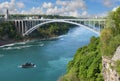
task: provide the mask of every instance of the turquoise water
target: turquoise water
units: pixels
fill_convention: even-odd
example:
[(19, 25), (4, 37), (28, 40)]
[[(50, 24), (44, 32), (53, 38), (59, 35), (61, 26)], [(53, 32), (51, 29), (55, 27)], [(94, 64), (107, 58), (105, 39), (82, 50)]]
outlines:
[[(40, 40), (28, 42), (24, 42), (13, 44), (8, 45), (1, 47), (0, 48), (0, 81), (57, 81), (59, 77), (63, 75), (64, 74), (66, 70), (66, 66), (68, 62), (72, 59), (77, 49), (80, 47), (88, 44), (91, 36), (97, 36), (96, 34), (92, 33), (92, 32), (80, 27), (76, 27), (72, 29), (65, 35), (59, 36), (58, 38), (50, 40), (40, 41)], [(32, 62), (36, 64), (36, 66), (35, 68), (23, 69), (25, 68), (21, 68), (18, 66), (26, 62)]]

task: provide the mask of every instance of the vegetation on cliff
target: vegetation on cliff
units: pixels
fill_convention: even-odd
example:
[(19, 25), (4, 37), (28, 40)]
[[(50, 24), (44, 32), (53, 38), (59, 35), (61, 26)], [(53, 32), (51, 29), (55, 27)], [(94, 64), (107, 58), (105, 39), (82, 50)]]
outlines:
[(40, 27), (29, 35), (30, 38), (35, 38), (33, 37), (42, 38), (47, 38), (54, 37), (67, 33), (69, 29), (72, 25), (65, 23), (49, 23), (51, 24), (47, 24)]
[(21, 39), (21, 37), (17, 32), (17, 30), (13, 22), (3, 22), (1, 23), (0, 24), (0, 40), (4, 40), (13, 39), (17, 40)]
[(119, 75), (120, 75), (120, 60), (118, 60), (117, 59), (115, 68)]
[[(120, 7), (119, 7), (115, 10), (117, 11), (113, 11), (109, 13), (108, 17), (106, 23), (107, 21), (106, 28), (102, 31), (101, 35), (100, 39), (101, 38), (100, 42), (101, 40), (101, 52), (103, 56), (109, 58), (107, 57), (112, 58), (115, 53), (116, 50), (119, 45), (120, 47)], [(120, 60), (117, 60), (115, 63), (114, 67), (120, 76)]]
[(64, 76), (61, 77), (59, 81), (89, 81), (87, 80), (92, 81), (103, 81), (103, 78), (101, 74), (102, 65), (101, 62), (102, 64), (102, 59), (101, 55), (100, 50), (99, 38), (93, 37), (92, 37), (89, 44), (88, 45), (78, 49), (73, 59), (74, 60), (72, 60), (68, 63), (67, 72)]
[(101, 40), (101, 54), (102, 52), (103, 56), (112, 57), (115, 51), (120, 44), (120, 18), (119, 20), (120, 16), (120, 7), (115, 10), (117, 11), (113, 11), (109, 13), (106, 23), (106, 25), (101, 34), (100, 40), (101, 38), (100, 42)]

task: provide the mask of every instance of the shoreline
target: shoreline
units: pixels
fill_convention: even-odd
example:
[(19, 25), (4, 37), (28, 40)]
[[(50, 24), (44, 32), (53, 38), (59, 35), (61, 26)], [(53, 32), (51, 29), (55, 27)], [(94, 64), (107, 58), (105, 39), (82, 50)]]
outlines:
[(52, 40), (60, 38), (66, 35), (64, 34), (65, 35), (56, 36), (48, 38), (33, 38), (21, 40), (17, 41), (13, 39), (9, 39), (8, 41), (4, 40), (6, 41), (2, 40), (0, 40), (0, 47), (8, 46), (14, 44), (26, 42), (37, 41), (38, 40), (42, 41), (47, 40)]
[(5, 45), (15, 43), (15, 40), (7, 40), (9, 41), (5, 40), (0, 40), (0, 47)]

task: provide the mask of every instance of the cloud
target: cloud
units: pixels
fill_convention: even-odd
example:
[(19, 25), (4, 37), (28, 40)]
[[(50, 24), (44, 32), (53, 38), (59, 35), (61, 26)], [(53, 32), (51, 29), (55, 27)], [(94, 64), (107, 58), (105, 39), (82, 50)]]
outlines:
[[(86, 5), (84, 1), (85, 0), (76, 0), (72, 1), (74, 0), (67, 1), (63, 0), (65, 1), (59, 0), (57, 0), (55, 6), (47, 9), (46, 12), (48, 14), (55, 14), (62, 15), (66, 15), (66, 14), (70, 16), (75, 16), (75, 17), (80, 15), (78, 11), (80, 10), (81, 11), (86, 11)], [(48, 4), (47, 2), (46, 5)], [(44, 9), (44, 6), (43, 7)]]
[(103, 0), (103, 4), (108, 7), (114, 6), (113, 5), (114, 2), (113, 1), (115, 0)]
[(116, 8), (115, 6), (112, 10), (112, 11), (116, 11), (118, 7), (119, 9), (119, 7), (118, 5)]
[(69, 1), (63, 1), (57, 0), (56, 3), (58, 5), (67, 6), (69, 3)]
[(98, 14), (95, 16), (102, 17), (106, 17), (108, 14), (108, 12), (104, 12), (99, 14)]
[[(54, 3), (49, 2), (45, 2), (41, 5), (43, 6), (38, 7), (34, 7), (27, 11), (22, 11), (22, 14), (26, 13), (25, 14), (27, 13), (32, 14), (39, 14), (54, 15), (62, 15), (73, 16), (77, 17), (80, 16), (80, 13), (84, 12), (84, 15), (86, 13), (83, 11), (86, 11), (87, 14), (86, 7), (84, 0), (76, 0), (72, 1), (74, 0), (66, 1), (57, 0), (56, 3), (52, 4)], [(79, 12), (80, 9), (81, 12)]]
[(86, 5), (84, 1), (85, 0), (76, 0), (72, 1), (74, 0), (68, 1), (63, 1), (57, 0), (56, 3), (57, 4), (62, 6), (63, 8), (64, 6), (64, 9), (69, 11), (74, 10), (80, 9), (85, 10), (86, 9)]
[(86, 16), (87, 15), (87, 11), (83, 11), (82, 14), (82, 16)]
[(112, 7), (116, 5), (118, 1), (119, 3), (120, 1), (120, 0), (102, 0), (103, 5), (105, 5), (107, 7)]
[(19, 13), (24, 14), (44, 14), (43, 10), (41, 9), (43, 8), (37, 7), (32, 7), (31, 9), (26, 11), (27, 10), (23, 10)]
[(69, 16), (72, 16), (77, 17), (81, 15), (77, 12), (79, 11), (72, 11), (74, 12), (69, 12)]
[(120, 2), (120, 0), (92, 0), (90, 1), (101, 3), (105, 6), (108, 7), (112, 7), (116, 5), (117, 5), (118, 2)]
[[(10, 2), (6, 1), (7, 2), (0, 3), (0, 14), (5, 14), (6, 13), (6, 9), (10, 9), (9, 10), (11, 14), (19, 13), (18, 9), (25, 7), (25, 5), (21, 2), (17, 3), (19, 2), (15, 2), (15, 0), (11, 0)], [(17, 7), (16, 8), (16, 6), (17, 6)]]
[(55, 6), (55, 7), (47, 9), (46, 12), (47, 15), (50, 15), (48, 14), (52, 15), (53, 13), (53, 15), (57, 14), (61, 13), (60, 12), (57, 6)]
[(19, 8), (24, 8), (25, 6), (22, 2), (18, 2), (17, 4)]
[(44, 2), (42, 6), (44, 8), (52, 8), (53, 6), (54, 5), (50, 2), (48, 3)]
[(48, 2), (44, 2), (43, 4), (36, 7), (37, 6), (33, 7), (29, 8), (31, 9), (25, 10), (23, 9), (23, 10), (20, 8), (25, 8), (27, 5), (26, 3), (26, 6), (23, 2), (25, 1), (21, 2), (19, 1), (21, 0), (16, 1), (18, 0), (14, 1), (16, 0), (11, 0), (9, 3), (8, 1), (0, 3), (0, 13), (4, 14), (6, 10), (6, 8), (8, 8), (11, 14), (21, 13), (22, 14), (40, 14), (55, 15), (62, 15), (73, 16), (77, 17), (81, 15), (87, 15), (87, 9), (86, 4), (84, 0), (56, 0), (56, 2), (54, 3)]

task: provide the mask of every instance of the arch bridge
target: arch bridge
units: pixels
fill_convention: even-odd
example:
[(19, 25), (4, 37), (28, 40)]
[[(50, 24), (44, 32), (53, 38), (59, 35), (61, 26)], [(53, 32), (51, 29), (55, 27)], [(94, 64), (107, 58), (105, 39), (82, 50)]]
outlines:
[(85, 18), (87, 19), (28, 19), (18, 20), (14, 20), (15, 24), (15, 26), (16, 26), (19, 33), (23, 36), (24, 36), (28, 35), (41, 26), (47, 24), (57, 22), (62, 22), (72, 24), (77, 25), (81, 27), (83, 27), (99, 35), (100, 34), (100, 30), (104, 28), (105, 24), (105, 19), (101, 19), (95, 18), (96, 19), (91, 19)]

